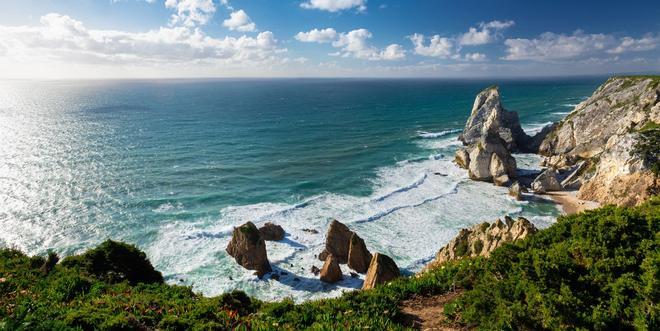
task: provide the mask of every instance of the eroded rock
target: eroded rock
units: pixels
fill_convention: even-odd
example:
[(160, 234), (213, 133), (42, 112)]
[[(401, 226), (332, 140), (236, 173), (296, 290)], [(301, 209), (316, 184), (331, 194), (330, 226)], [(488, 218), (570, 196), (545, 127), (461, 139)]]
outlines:
[(226, 249), (227, 253), (234, 258), (237, 263), (249, 270), (255, 270), (255, 274), (260, 278), (265, 274), (272, 271), (270, 264), (267, 257), (266, 244), (260, 232), (252, 222), (248, 222), (238, 227), (234, 228), (232, 238)]
[(350, 240), (348, 259), (347, 263), (350, 268), (360, 273), (365, 273), (368, 269), (370, 262), (372, 258), (372, 254), (369, 252), (363, 239), (359, 237), (356, 233), (353, 233)]
[(362, 288), (364, 290), (373, 288), (377, 285), (386, 283), (400, 276), (400, 270), (396, 264), (389, 256), (379, 253), (375, 253), (372, 258)]
[(519, 182), (515, 181), (509, 188), (509, 195), (513, 197), (518, 201), (521, 201), (522, 199), (522, 187)]
[(284, 239), (285, 233), (284, 229), (280, 226), (267, 221), (259, 230), (264, 240), (269, 241), (278, 241)]
[(491, 252), (505, 243), (520, 239), (525, 238), (537, 231), (534, 225), (526, 219), (521, 216), (515, 221), (506, 215), (504, 223), (499, 219), (492, 224), (486, 222), (474, 226), (468, 229), (462, 229), (455, 238), (451, 240), (448, 244), (439, 250), (435, 258), (424, 270), (436, 267), (450, 260), (456, 260), (464, 257), (483, 256), (489, 256)]
[(531, 184), (531, 188), (534, 193), (542, 194), (547, 192), (556, 191), (561, 191), (562, 187), (557, 178), (557, 173), (554, 169), (550, 168), (545, 170), (538, 175)]
[(337, 282), (343, 278), (342, 275), (341, 269), (339, 265), (338, 260), (334, 257), (335, 256), (331, 254), (326, 257), (323, 267), (320, 272), (320, 280), (329, 283), (333, 283)]
[(325, 248), (319, 255), (319, 260), (325, 261), (328, 255), (332, 255), (337, 259), (338, 263), (347, 263), (351, 237), (353, 233), (347, 226), (337, 220), (333, 220), (330, 225), (326, 237)]
[(529, 151), (527, 146), (532, 139), (521, 128), (517, 112), (506, 111), (502, 106), (499, 91), (497, 87), (491, 87), (482, 91), (476, 96), (470, 116), (467, 121), (465, 128), (458, 139), (466, 145), (471, 145), (476, 143), (483, 137), (491, 133), (495, 133), (502, 139), (507, 150), (512, 151)]

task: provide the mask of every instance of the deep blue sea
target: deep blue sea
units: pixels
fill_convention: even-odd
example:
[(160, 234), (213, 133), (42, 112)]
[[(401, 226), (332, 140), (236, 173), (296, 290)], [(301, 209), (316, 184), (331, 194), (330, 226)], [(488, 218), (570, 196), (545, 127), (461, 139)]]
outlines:
[[(12, 246), (31, 254), (45, 254), (49, 249), (63, 255), (78, 253), (109, 238), (137, 244), (171, 283), (191, 285), (198, 291), (211, 295), (238, 288), (266, 300), (290, 296), (298, 300), (338, 295), (343, 290), (361, 286), (361, 280), (348, 278), (335, 285), (322, 284), (309, 269), (323, 264), (313, 257), (322, 250), (326, 228), (333, 217), (343, 222), (363, 236), (370, 250), (389, 254), (407, 273), (417, 271), (461, 228), (509, 214), (526, 216), (542, 227), (552, 223), (559, 212), (552, 203), (515, 202), (506, 195), (506, 189), (472, 181), (451, 162), (458, 144), (456, 137), (468, 117), (476, 94), (488, 85), (499, 84), (505, 108), (519, 112), (524, 129), (531, 132), (561, 118), (592, 93), (605, 78), (522, 80), (383, 80), (342, 79), (190, 80), (0, 82), (0, 246)], [(250, 220), (259, 225), (269, 221), (283, 225), (288, 234), (283, 242), (268, 242), (268, 253), (275, 270), (288, 272), (279, 280), (260, 280), (239, 266), (224, 252), (233, 227)], [(539, 158), (529, 155), (517, 155), (519, 167), (537, 168)], [(319, 234), (304, 232), (305, 228), (318, 230)]]

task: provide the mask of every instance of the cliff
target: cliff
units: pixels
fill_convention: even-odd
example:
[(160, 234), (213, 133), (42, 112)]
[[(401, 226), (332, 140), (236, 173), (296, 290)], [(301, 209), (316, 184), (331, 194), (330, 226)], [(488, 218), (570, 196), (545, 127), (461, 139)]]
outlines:
[(644, 157), (637, 147), (657, 138), (660, 133), (656, 127), (660, 121), (660, 76), (642, 76), (638, 77), (617, 77), (611, 78), (598, 88), (591, 97), (580, 104), (551, 130), (540, 144), (539, 153), (546, 156), (545, 165), (559, 169), (567, 169), (584, 161), (588, 166), (574, 177), (572, 185), (579, 188), (578, 197), (582, 199), (597, 201), (604, 204), (635, 205), (647, 199), (653, 192), (657, 184), (657, 176), (651, 169), (657, 165), (657, 154)]

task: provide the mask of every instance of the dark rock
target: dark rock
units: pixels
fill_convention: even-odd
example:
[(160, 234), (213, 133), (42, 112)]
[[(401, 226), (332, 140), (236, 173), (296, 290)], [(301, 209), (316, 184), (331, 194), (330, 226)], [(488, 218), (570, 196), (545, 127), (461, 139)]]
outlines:
[(373, 288), (377, 285), (385, 283), (398, 277), (400, 277), (400, 270), (394, 261), (389, 257), (383, 254), (375, 253), (370, 263), (365, 279), (362, 289), (369, 289)]
[(354, 272), (350, 272), (351, 277), (354, 278), (358, 278), (359, 276), (358, 274)]
[(320, 280), (329, 283), (334, 283), (342, 279), (342, 274), (341, 269), (337, 260), (334, 256), (331, 254), (327, 256), (323, 266), (320, 273)]
[(263, 227), (259, 228), (259, 232), (260, 232), (264, 240), (271, 241), (278, 241), (284, 239), (285, 233), (284, 229), (280, 226), (267, 221)]
[(346, 263), (348, 259), (349, 248), (350, 244), (350, 239), (353, 233), (347, 226), (335, 220), (333, 220), (330, 225), (326, 236), (325, 247), (324, 251), (319, 254), (319, 260), (325, 261), (328, 255), (333, 255), (337, 259), (338, 263)]
[(317, 267), (316, 266), (312, 266), (311, 268), (311, 272), (315, 275), (319, 275), (319, 274), (321, 270)]
[(316, 231), (318, 230), (305, 228), (303, 229), (302, 230), (302, 231), (314, 234), (318, 234), (320, 232)]
[(272, 274), (270, 278), (274, 280), (279, 281), (280, 279), (280, 275), (276, 274)]
[(356, 233), (353, 233), (350, 240), (348, 259), (347, 263), (349, 267), (356, 271), (360, 273), (365, 273), (367, 270), (372, 257), (365, 244), (363, 239), (359, 237)]
[(251, 270), (256, 270), (256, 274), (261, 278), (266, 273), (272, 270), (267, 257), (266, 247), (265, 242), (260, 232), (253, 223), (248, 222), (234, 229), (232, 238), (226, 249), (227, 253), (231, 256), (235, 258), (236, 262), (245, 268)]

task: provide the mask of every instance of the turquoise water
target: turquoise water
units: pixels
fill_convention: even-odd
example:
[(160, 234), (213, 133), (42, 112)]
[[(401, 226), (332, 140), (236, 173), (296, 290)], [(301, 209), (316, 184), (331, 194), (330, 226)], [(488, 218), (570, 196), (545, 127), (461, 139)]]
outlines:
[[(541, 227), (550, 224), (558, 212), (552, 204), (515, 202), (507, 197), (504, 189), (467, 180), (465, 172), (451, 163), (458, 133), (468, 116), (475, 95), (483, 88), (497, 82), (507, 109), (519, 112), (525, 130), (536, 131), (546, 123), (560, 119), (594, 90), (603, 79), (475, 81), (409, 80), (182, 80), (160, 81), (0, 82), (0, 246), (14, 246), (34, 255), (53, 250), (65, 255), (79, 252), (110, 237), (140, 245), (169, 281), (193, 285), (195, 289), (212, 295), (238, 287), (267, 300), (289, 296), (302, 299), (337, 295), (341, 290), (359, 286), (360, 279), (348, 279), (334, 286), (321, 284), (309, 270), (323, 244), (324, 232), (331, 217), (343, 221), (364, 237), (370, 249), (393, 255), (403, 269), (415, 272), (462, 227), (510, 214), (529, 216)], [(289, 273), (279, 281), (259, 280), (238, 266), (224, 252), (232, 227), (250, 220), (259, 224), (270, 221), (282, 224), (289, 235), (284, 242), (268, 243), (269, 256), (275, 268)], [(525, 167), (536, 167), (537, 158), (521, 155), (518, 162)], [(303, 228), (317, 228), (319, 235), (303, 232)]]

